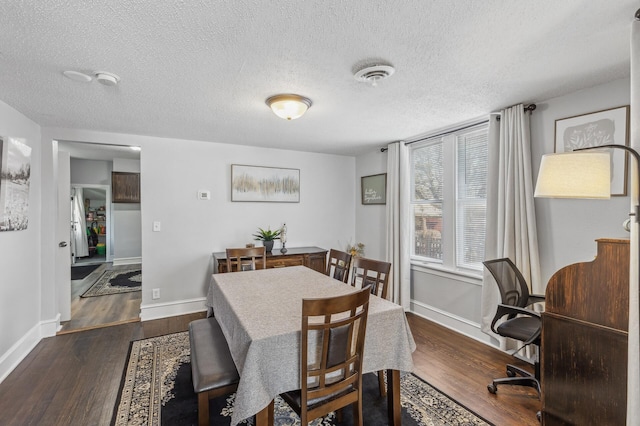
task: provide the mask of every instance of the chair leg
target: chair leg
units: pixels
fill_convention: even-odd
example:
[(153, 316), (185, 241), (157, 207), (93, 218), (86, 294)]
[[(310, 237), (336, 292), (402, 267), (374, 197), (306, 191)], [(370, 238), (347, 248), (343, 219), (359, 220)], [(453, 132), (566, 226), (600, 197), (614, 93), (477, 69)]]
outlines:
[(492, 384), (493, 386), (493, 391), (490, 389), (488, 390), (492, 393), (496, 393), (498, 385), (515, 385), (531, 387), (537, 390), (539, 396), (541, 394), (541, 390), (539, 381), (531, 376), (529, 377), (510, 377), (504, 378), (494, 379)]
[(353, 424), (359, 426), (363, 426), (363, 422), (362, 409), (363, 405), (362, 402), (362, 398), (359, 398), (356, 402), (352, 404), (353, 408), (353, 416), (354, 420)]
[(208, 392), (199, 392), (198, 395), (198, 422), (199, 426), (209, 426), (209, 397)]
[(386, 387), (384, 379), (384, 370), (382, 370), (377, 372), (378, 379), (379, 385), (379, 391), (381, 396), (386, 396)]

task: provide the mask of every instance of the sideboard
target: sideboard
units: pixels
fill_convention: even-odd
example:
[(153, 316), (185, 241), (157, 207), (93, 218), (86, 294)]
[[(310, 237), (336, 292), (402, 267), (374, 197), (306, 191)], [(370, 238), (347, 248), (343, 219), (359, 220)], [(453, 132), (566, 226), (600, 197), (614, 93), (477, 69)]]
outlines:
[[(326, 267), (326, 262), (327, 250), (317, 247), (295, 247), (293, 248), (287, 248), (287, 253), (281, 253), (279, 249), (275, 249), (271, 252), (266, 252), (266, 268), (273, 268), (303, 265), (324, 274)], [(213, 252), (214, 264), (218, 273), (223, 273), (227, 272), (226, 257), (226, 252)]]

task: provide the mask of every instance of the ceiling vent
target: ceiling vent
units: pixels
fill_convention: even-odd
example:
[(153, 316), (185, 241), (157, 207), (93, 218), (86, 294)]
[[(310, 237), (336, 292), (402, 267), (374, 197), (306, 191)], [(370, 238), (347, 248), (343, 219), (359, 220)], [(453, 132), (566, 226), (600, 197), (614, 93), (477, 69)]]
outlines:
[(378, 82), (389, 77), (394, 74), (395, 70), (392, 66), (388, 65), (372, 65), (361, 69), (354, 74), (354, 78), (359, 81), (370, 83), (372, 86), (376, 86)]

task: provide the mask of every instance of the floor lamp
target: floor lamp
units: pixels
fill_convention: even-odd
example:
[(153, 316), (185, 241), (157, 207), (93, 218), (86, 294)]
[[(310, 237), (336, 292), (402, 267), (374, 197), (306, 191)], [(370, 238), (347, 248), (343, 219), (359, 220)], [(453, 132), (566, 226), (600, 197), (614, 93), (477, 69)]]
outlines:
[[(543, 155), (540, 167), (534, 197), (561, 198), (610, 198), (610, 153), (602, 152), (575, 152), (605, 148), (620, 149), (624, 150), (634, 157), (636, 184), (631, 186), (633, 192), (631, 199), (635, 204), (629, 214), (630, 218), (636, 225), (632, 231), (630, 244), (636, 244), (638, 259), (630, 259), (630, 269), (632, 278), (635, 270), (633, 263), (637, 261), (636, 266), (640, 263), (640, 240), (637, 227), (640, 221), (640, 157), (637, 151), (627, 146), (609, 144), (596, 147), (578, 149), (572, 152)], [(629, 391), (635, 388), (635, 379), (629, 378), (627, 384)], [(629, 334), (631, 332), (633, 324), (630, 311), (629, 322)], [(629, 348), (629, 360), (632, 360), (631, 354), (633, 350), (637, 351), (637, 348), (632, 348), (630, 343)], [(629, 396), (626, 403), (630, 403)]]

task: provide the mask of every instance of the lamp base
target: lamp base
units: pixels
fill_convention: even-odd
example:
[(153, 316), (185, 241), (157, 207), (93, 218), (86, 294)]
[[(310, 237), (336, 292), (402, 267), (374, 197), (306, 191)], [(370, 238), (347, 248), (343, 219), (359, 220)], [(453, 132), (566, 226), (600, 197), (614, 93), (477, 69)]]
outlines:
[(285, 253), (288, 251), (285, 246), (285, 243), (283, 243), (282, 248), (281, 247), (280, 252), (284, 254)]

